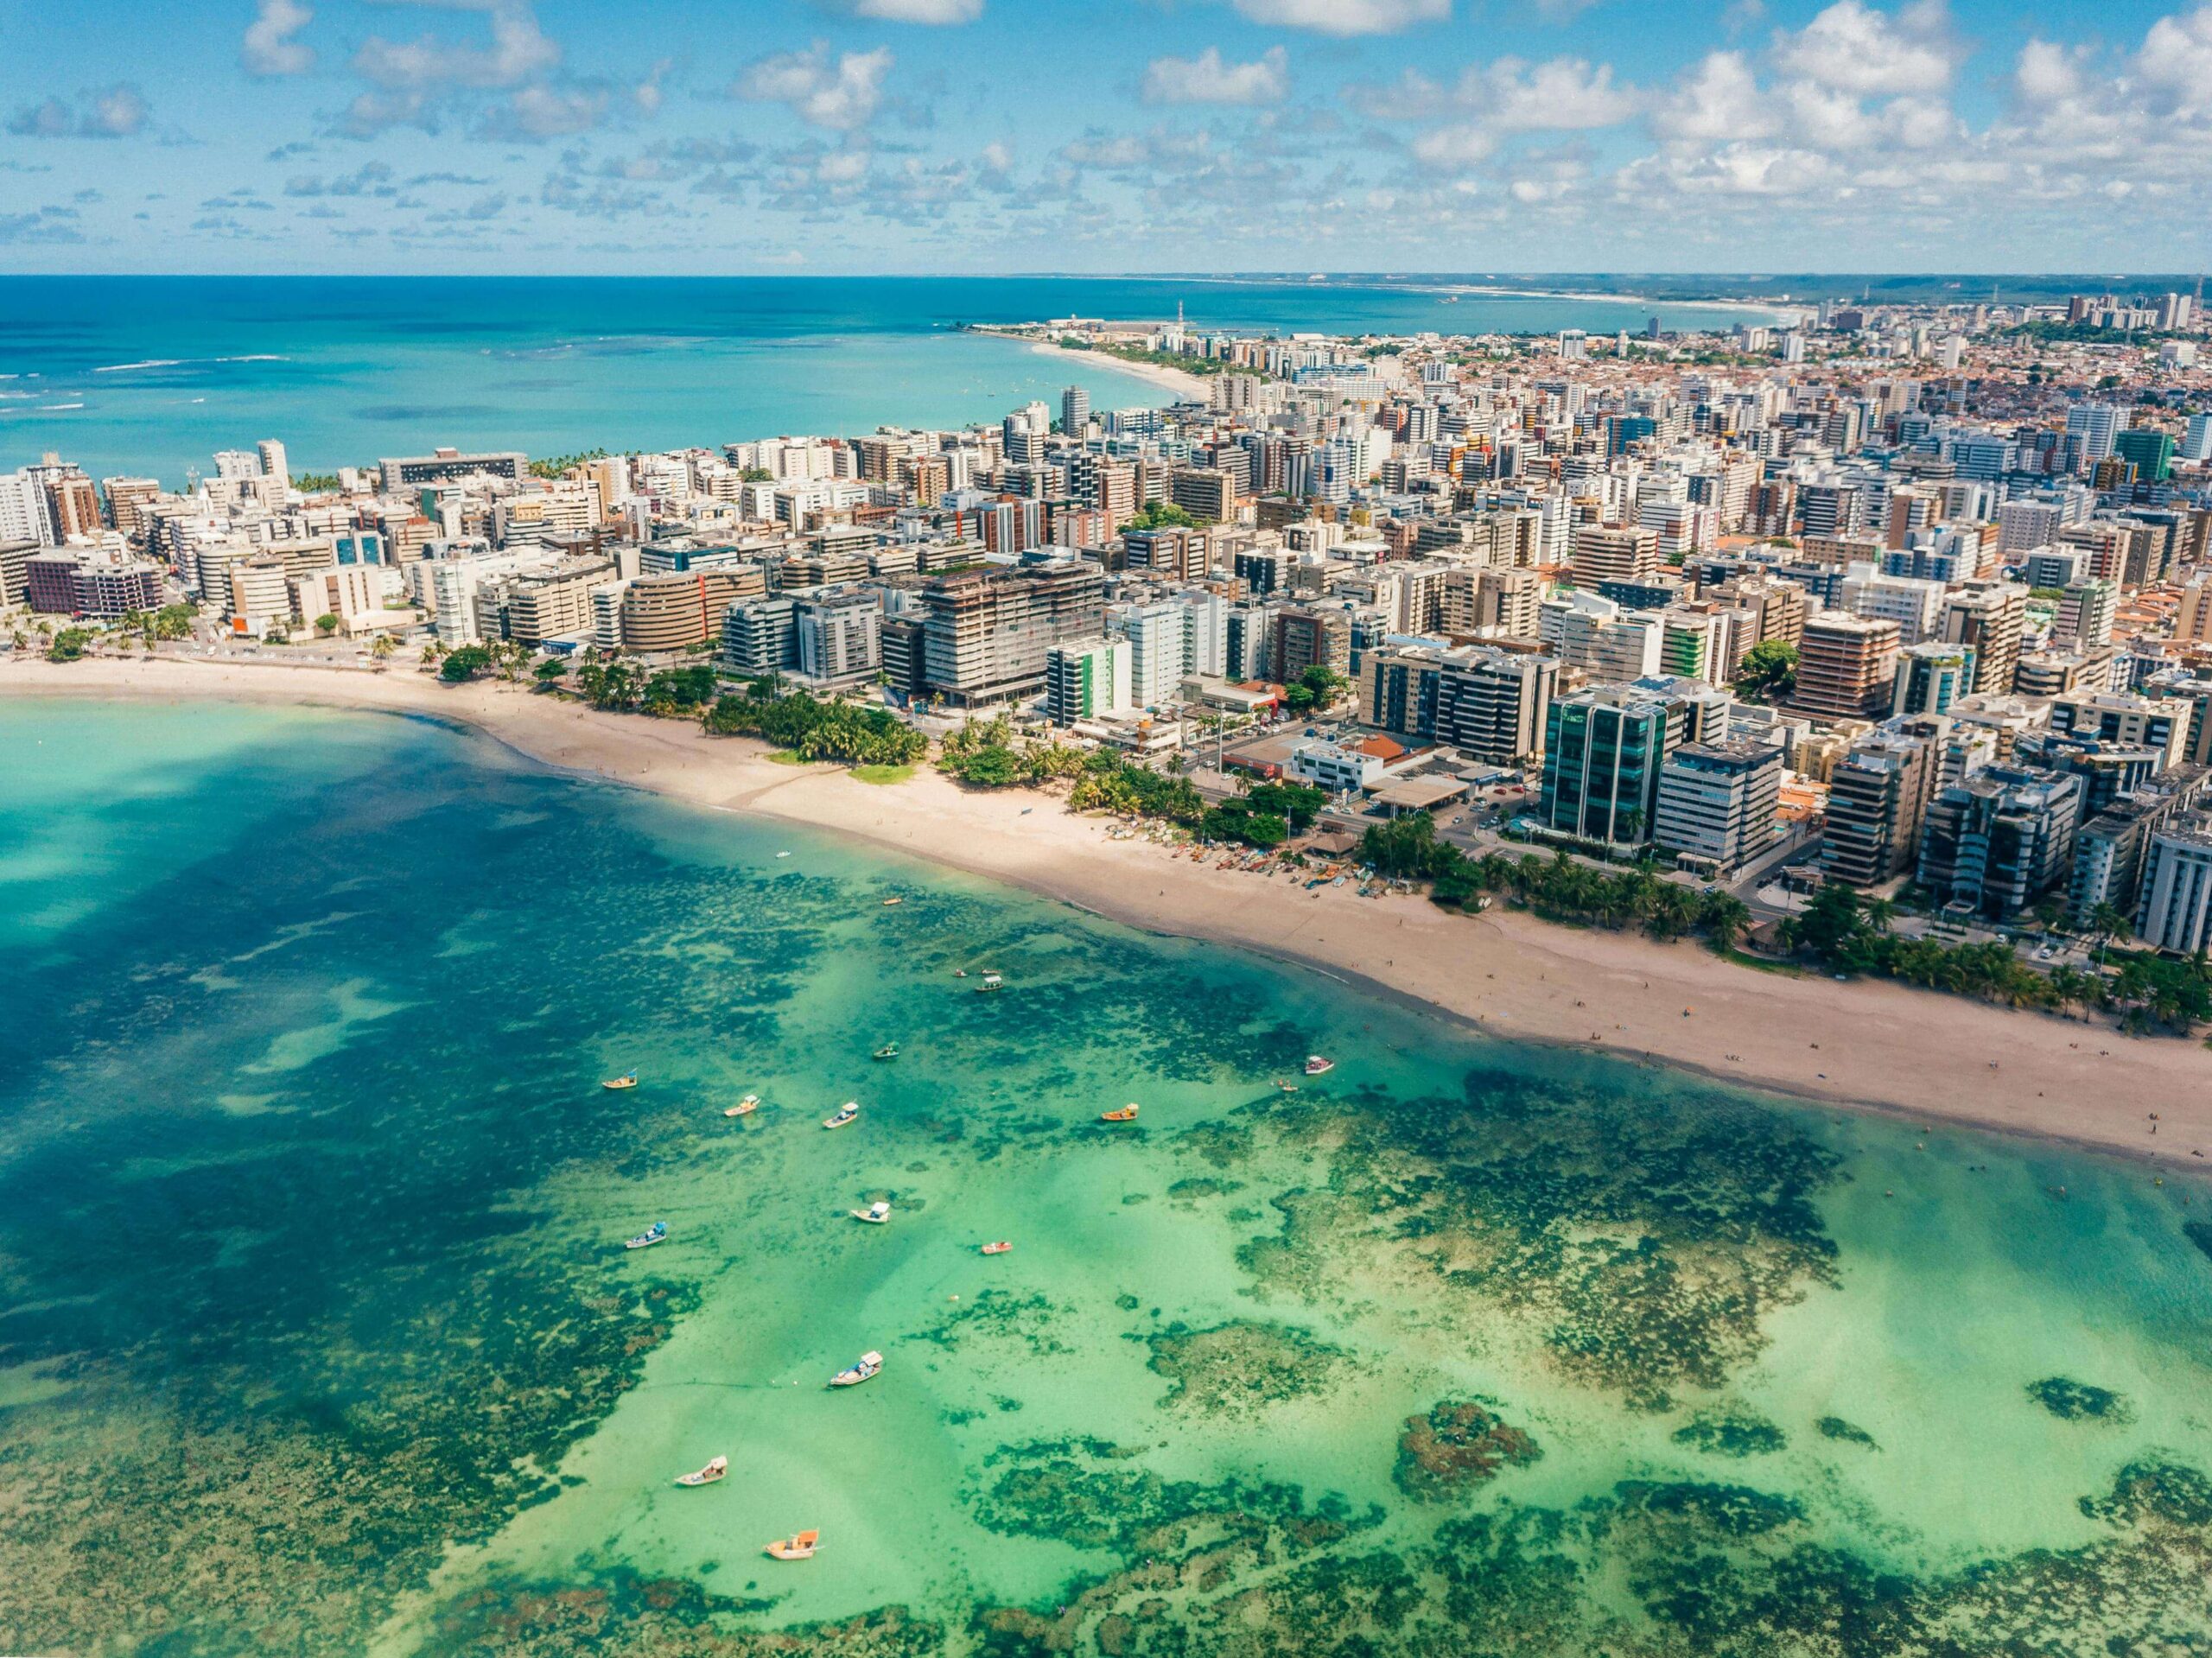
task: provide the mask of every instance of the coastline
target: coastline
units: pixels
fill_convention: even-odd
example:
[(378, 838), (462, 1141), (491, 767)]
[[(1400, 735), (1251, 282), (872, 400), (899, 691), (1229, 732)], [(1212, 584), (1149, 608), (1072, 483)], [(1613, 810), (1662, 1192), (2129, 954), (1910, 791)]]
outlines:
[(1128, 360), (1109, 353), (1072, 350), (1057, 344), (986, 327), (976, 331), (995, 334), (1001, 338), (1026, 341), (1034, 353), (1095, 366), (1105, 364), (1116, 372), (1125, 373), (1174, 393), (1176, 400), (1205, 402), (1209, 395), (1203, 378), (1162, 365)]
[(906, 855), (1010, 884), (1141, 931), (1230, 945), (1298, 964), (1514, 1040), (1607, 1052), (1815, 1102), (2046, 1140), (2212, 1172), (2212, 1104), (2205, 1051), (2192, 1040), (2125, 1038), (2103, 1024), (1999, 1008), (1889, 983), (1756, 970), (1718, 958), (1700, 946), (1560, 925), (1515, 912), (1460, 917), (1414, 896), (1363, 899), (1351, 891), (1199, 867), (1145, 840), (1109, 840), (1105, 820), (1068, 814), (1056, 799), (1025, 790), (971, 794), (926, 767), (894, 786), (862, 785), (839, 767), (778, 765), (752, 740), (707, 737), (695, 724), (596, 711), (504, 683), (448, 686), (416, 671), (163, 658), (0, 662), (0, 696), (202, 697), (429, 715), (465, 724), (538, 765), (653, 791), (712, 810), (747, 812), (853, 837)]

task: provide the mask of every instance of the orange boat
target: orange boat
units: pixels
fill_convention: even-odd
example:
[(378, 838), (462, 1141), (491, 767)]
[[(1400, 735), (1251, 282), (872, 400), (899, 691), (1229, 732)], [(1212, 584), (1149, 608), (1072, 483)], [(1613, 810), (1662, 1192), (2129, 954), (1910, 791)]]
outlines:
[(1140, 1109), (1136, 1103), (1131, 1103), (1117, 1109), (1103, 1111), (1100, 1115), (1100, 1121), (1109, 1122), (1125, 1122), (1133, 1121), (1138, 1116)]
[(1009, 1241), (997, 1241), (980, 1246), (980, 1252), (985, 1255), (995, 1255), (1009, 1252), (1013, 1247)]
[(778, 1540), (767, 1545), (765, 1551), (769, 1556), (782, 1560), (802, 1560), (812, 1558), (817, 1547), (818, 1532), (811, 1529), (799, 1532), (789, 1539)]

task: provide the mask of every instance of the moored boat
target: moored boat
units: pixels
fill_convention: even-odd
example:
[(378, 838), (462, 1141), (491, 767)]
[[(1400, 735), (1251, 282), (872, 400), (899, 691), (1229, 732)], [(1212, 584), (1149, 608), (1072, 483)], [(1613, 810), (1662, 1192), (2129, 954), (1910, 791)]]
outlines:
[(757, 1109), (760, 1102), (758, 1095), (747, 1094), (735, 1104), (725, 1109), (723, 1115), (729, 1118), (741, 1117), (748, 1115)]
[(854, 1121), (859, 1114), (860, 1109), (857, 1102), (848, 1101), (831, 1118), (824, 1120), (822, 1126), (826, 1129), (841, 1128)]
[(874, 1051), (871, 1058), (877, 1061), (886, 1061), (896, 1059), (899, 1053), (899, 1045), (895, 1041), (885, 1045)]
[(986, 972), (983, 975), (982, 981), (976, 988), (976, 994), (986, 994), (998, 992), (1003, 988), (1002, 976), (995, 972)]
[(682, 1487), (696, 1487), (718, 1482), (726, 1477), (728, 1466), (727, 1457), (717, 1455), (698, 1471), (677, 1477), (673, 1483)]
[(1303, 1070), (1306, 1076), (1312, 1077), (1324, 1075), (1335, 1068), (1335, 1062), (1320, 1055), (1311, 1055), (1305, 1061)]
[(980, 1247), (980, 1253), (985, 1255), (996, 1255), (1009, 1252), (1014, 1248), (1010, 1241), (998, 1241), (986, 1243)]
[(880, 1371), (883, 1364), (883, 1356), (875, 1350), (863, 1353), (854, 1364), (834, 1375), (827, 1385), (832, 1388), (852, 1387), (872, 1378)]
[(622, 1090), (634, 1088), (638, 1083), (638, 1074), (634, 1071), (604, 1080), (602, 1083), (603, 1089), (609, 1090)]
[(874, 1224), (886, 1224), (891, 1214), (891, 1204), (887, 1201), (880, 1201), (872, 1204), (867, 1210), (854, 1210), (849, 1212), (855, 1220)]
[(810, 1529), (799, 1532), (789, 1539), (778, 1540), (767, 1545), (765, 1551), (769, 1556), (782, 1560), (801, 1560), (811, 1558), (817, 1550), (819, 1532)]
[(1139, 1115), (1140, 1107), (1137, 1103), (1130, 1103), (1122, 1108), (1103, 1111), (1100, 1115), (1100, 1121), (1116, 1123), (1133, 1121)]
[(628, 1250), (637, 1250), (655, 1245), (665, 1240), (668, 1235), (668, 1229), (664, 1222), (656, 1221), (645, 1231), (626, 1241), (623, 1248)]
[(895, 895), (882, 899), (882, 907), (896, 907), (903, 903), (903, 897)]

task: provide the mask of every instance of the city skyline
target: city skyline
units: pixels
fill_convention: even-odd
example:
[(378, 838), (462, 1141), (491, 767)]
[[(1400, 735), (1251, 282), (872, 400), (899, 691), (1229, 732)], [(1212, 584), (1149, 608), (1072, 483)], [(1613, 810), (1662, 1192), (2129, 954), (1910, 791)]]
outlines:
[(54, 21), (0, 73), (0, 271), (702, 274), (1301, 270), (2082, 270), (2196, 267), (2212, 93), (2212, 7), (2139, 3), (2019, 16), (1985, 2), (1815, 5), (1743, 0), (1706, 18), (1645, 18), (1613, 0), (1553, 0), (1522, 15), (1464, 0), (1118, 0), (1077, 10), (995, 0), (783, 0), (754, 7), (742, 24), (689, 5), (619, 19), (559, 0), (273, 0), (217, 5), (172, 0), (136, 16), (165, 54), (118, 79), (112, 37), (87, 17)]

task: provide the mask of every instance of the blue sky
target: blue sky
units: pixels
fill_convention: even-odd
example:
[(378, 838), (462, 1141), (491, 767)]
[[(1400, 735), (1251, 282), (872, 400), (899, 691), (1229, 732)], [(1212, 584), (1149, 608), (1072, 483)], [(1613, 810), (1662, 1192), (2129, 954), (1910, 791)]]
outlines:
[(2212, 4), (1744, 0), (1712, 7), (1596, 0), (754, 0), (612, 6), (568, 0), (165, 0), (52, 6), (4, 0), (0, 53), (0, 271), (849, 272), (1312, 270), (2187, 270), (2204, 266), (2212, 182)]

